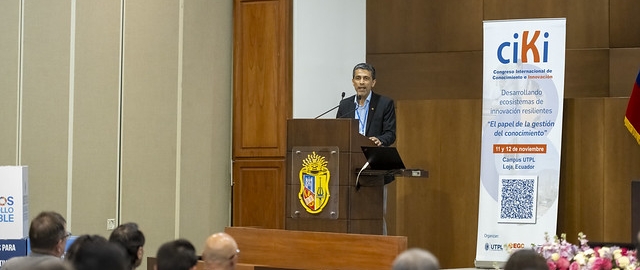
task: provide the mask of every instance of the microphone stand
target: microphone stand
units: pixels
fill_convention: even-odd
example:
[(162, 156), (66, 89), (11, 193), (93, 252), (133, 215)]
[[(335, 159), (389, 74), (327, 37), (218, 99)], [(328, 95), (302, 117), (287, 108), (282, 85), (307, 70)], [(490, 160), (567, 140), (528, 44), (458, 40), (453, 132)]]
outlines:
[[(338, 105), (321, 114), (314, 118), (312, 119), (317, 119), (334, 110), (340, 106), (339, 103)], [(343, 100), (345, 96), (345, 92), (342, 92), (341, 95), (341, 101)]]
[(338, 105), (334, 107), (321, 114), (314, 118), (315, 119), (317, 119), (334, 110), (340, 106)]

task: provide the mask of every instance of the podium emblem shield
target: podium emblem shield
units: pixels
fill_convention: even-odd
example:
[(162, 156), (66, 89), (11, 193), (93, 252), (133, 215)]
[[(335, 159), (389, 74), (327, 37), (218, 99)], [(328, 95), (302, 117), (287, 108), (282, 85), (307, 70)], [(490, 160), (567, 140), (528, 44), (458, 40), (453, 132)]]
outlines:
[(306, 210), (308, 212), (313, 214), (320, 213), (328, 203), (330, 195), (329, 183), (330, 179), (330, 172), (327, 166), (328, 163), (325, 157), (316, 154), (316, 152), (311, 152), (303, 162), (299, 174), (300, 185), (301, 185), (298, 197), (301, 204)]

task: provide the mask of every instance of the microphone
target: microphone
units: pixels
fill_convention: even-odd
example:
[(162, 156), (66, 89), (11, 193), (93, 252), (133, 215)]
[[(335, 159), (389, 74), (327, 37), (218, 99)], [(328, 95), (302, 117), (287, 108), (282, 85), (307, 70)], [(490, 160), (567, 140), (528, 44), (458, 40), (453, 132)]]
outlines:
[(338, 116), (337, 118), (344, 118), (348, 115), (354, 112), (359, 109), (360, 104), (359, 106), (359, 102), (361, 98), (361, 96), (357, 95), (356, 96), (356, 105), (355, 109), (343, 114)]
[[(323, 116), (339, 107), (339, 104), (338, 102), (338, 105), (337, 105), (334, 107), (319, 115), (312, 119), (318, 119), (318, 118)], [(345, 92), (342, 92), (341, 95), (341, 100), (342, 102), (342, 98), (343, 100), (345, 96)]]
[(357, 175), (356, 180), (355, 187), (357, 192), (360, 188), (359, 177), (362, 171), (366, 169), (369, 165), (369, 161), (367, 161), (359, 171)]

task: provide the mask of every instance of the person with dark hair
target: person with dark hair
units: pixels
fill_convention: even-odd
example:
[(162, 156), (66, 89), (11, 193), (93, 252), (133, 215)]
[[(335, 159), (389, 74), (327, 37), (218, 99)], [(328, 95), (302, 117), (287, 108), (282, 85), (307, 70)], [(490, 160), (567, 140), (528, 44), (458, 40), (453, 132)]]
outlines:
[(202, 259), (205, 265), (205, 269), (211, 270), (224, 269), (232, 270), (236, 267), (240, 250), (238, 248), (237, 244), (233, 238), (233, 237), (225, 233), (215, 233), (206, 239), (204, 250), (202, 255)]
[(74, 244), (79, 243), (74, 248), (73, 254), (69, 260), (74, 268), (76, 270), (126, 270), (130, 269), (129, 262), (122, 247), (118, 244), (104, 241), (98, 237), (90, 237), (78, 242), (74, 242)]
[(406, 250), (397, 256), (392, 265), (392, 270), (439, 270), (439, 263), (436, 257), (431, 253), (423, 249), (417, 248), (413, 248)]
[(65, 260), (73, 262), (75, 260), (76, 254), (82, 247), (89, 244), (98, 243), (104, 244), (109, 243), (105, 237), (98, 235), (90, 235), (86, 234), (78, 237), (75, 240), (69, 247), (66, 252), (64, 258)]
[(109, 238), (109, 242), (118, 244), (124, 248), (130, 267), (127, 269), (135, 269), (141, 264), (144, 252), (143, 247), (145, 243), (145, 238), (143, 233), (139, 229), (136, 223), (131, 222), (129, 223), (122, 224), (115, 229), (111, 234)]
[(158, 250), (156, 258), (156, 265), (154, 269), (159, 270), (192, 270), (196, 269), (197, 259), (195, 248), (188, 240), (182, 239), (171, 241), (164, 244)]
[(354, 118), (359, 120), (359, 133), (366, 136), (378, 146), (390, 146), (396, 141), (396, 123), (395, 108), (393, 100), (387, 97), (371, 92), (376, 83), (376, 72), (374, 67), (367, 63), (359, 63), (353, 68), (352, 81), (356, 94), (344, 99), (340, 103), (336, 118)]
[(531, 249), (523, 249), (515, 252), (511, 254), (504, 267), (504, 270), (548, 270), (549, 268), (546, 261), (544, 257), (543, 257), (535, 251)]
[(33, 269), (38, 265), (48, 260), (55, 260), (59, 261), (65, 250), (67, 239), (71, 234), (66, 229), (66, 220), (58, 213), (50, 211), (46, 211), (38, 214), (30, 223), (29, 235), (29, 239), (31, 247), (31, 252), (28, 256), (16, 257), (10, 259), (4, 263), (0, 269), (4, 270)]

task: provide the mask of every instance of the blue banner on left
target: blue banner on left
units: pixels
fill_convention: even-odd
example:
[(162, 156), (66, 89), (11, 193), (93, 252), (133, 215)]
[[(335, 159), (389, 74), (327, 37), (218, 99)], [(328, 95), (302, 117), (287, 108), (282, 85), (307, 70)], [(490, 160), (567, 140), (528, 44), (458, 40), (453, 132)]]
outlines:
[(13, 257), (22, 256), (27, 256), (27, 239), (0, 239), (0, 267), (9, 259)]

